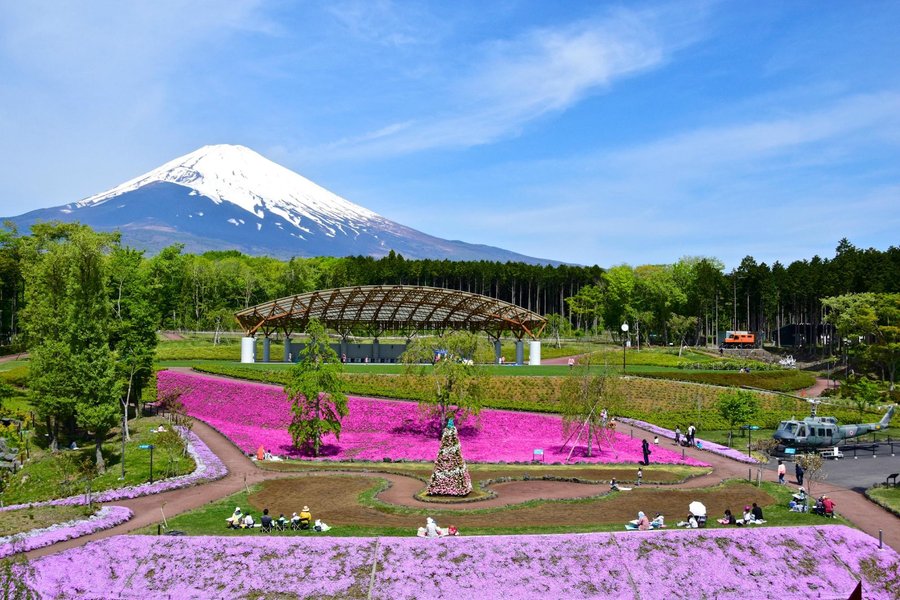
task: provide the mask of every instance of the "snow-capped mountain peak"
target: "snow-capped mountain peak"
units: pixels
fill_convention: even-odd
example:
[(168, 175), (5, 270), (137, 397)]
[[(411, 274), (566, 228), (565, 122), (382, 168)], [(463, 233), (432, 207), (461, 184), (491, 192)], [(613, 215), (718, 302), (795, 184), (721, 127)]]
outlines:
[(355, 232), (372, 220), (384, 220), (378, 214), (344, 199), (300, 175), (265, 158), (251, 149), (238, 145), (219, 144), (206, 146), (168, 162), (161, 166), (112, 189), (79, 201), (76, 206), (80, 208), (101, 204), (121, 195), (156, 182), (168, 182), (186, 187), (218, 204), (229, 202), (263, 220), (270, 213), (297, 227), (308, 227), (310, 223), (302, 223), (306, 218), (327, 229), (348, 227)]

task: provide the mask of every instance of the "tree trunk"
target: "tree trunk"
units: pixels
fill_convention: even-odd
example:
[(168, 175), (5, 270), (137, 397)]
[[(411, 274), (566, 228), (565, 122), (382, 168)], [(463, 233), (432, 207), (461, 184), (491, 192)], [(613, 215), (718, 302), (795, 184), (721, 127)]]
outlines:
[(102, 443), (104, 435), (99, 432), (95, 434), (95, 445), (96, 443), (95, 456), (96, 466), (98, 474), (104, 474), (106, 468), (104, 459), (102, 453)]
[(51, 452), (58, 452), (59, 448), (58, 443), (58, 430), (56, 426), (55, 420), (51, 422), (51, 418), (47, 416), (46, 423), (47, 429), (51, 436), (50, 443), (50, 448)]

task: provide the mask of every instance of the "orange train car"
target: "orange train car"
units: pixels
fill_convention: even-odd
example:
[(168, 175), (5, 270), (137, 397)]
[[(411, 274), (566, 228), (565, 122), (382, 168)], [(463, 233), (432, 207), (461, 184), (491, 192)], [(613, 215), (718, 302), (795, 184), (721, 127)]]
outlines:
[(723, 346), (728, 347), (746, 348), (748, 347), (756, 347), (756, 337), (754, 333), (746, 331), (728, 331), (723, 341)]

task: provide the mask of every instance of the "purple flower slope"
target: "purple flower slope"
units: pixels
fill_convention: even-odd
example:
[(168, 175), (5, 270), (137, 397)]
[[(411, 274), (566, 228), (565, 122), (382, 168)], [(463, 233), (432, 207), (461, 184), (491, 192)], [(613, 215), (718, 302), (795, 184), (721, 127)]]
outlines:
[[(897, 598), (900, 558), (893, 550), (878, 551), (875, 539), (845, 526), (815, 527), (516, 536), (491, 536), (430, 539), (412, 538), (287, 538), (255, 536), (245, 538), (118, 536), (36, 560), (28, 581), (43, 597), (88, 598), (127, 597), (229, 598), (267, 596), (334, 598), (365, 598), (372, 583), (372, 598), (634, 598), (847, 598), (861, 576), (866, 599)], [(378, 564), (371, 580), (373, 562)]]

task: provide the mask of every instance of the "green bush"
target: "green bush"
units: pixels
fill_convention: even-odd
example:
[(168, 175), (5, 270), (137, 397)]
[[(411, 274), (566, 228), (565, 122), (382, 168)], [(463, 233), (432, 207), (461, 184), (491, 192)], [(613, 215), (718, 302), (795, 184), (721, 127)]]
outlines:
[(0, 380), (8, 384), (18, 387), (23, 387), (27, 386), (29, 374), (29, 367), (26, 365), (21, 365), (0, 372)]

